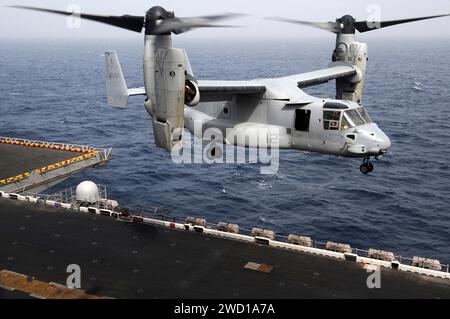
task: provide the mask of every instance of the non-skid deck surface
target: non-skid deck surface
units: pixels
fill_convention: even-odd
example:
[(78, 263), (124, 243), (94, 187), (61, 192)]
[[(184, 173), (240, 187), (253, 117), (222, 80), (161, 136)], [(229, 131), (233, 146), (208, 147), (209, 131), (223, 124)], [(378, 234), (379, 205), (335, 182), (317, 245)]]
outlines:
[[(450, 284), (449, 280), (429, 278), (414, 274), (390, 270), (381, 270), (381, 289), (368, 289), (366, 282), (369, 274), (357, 263), (282, 250), (270, 247), (212, 237), (201, 234), (138, 224), (119, 222), (108, 217), (58, 210), (0, 198), (0, 268), (27, 275), (44, 282), (66, 283), (68, 265), (77, 263), (81, 268), (81, 286), (88, 294), (118, 298), (422, 298), (450, 298)], [(6, 297), (15, 297), (9, 293)]]
[(76, 157), (77, 154), (67, 151), (54, 150), (46, 148), (38, 148), (14, 145), (6, 144), (0, 144), (0, 180), (3, 179), (15, 176), (49, 165), (53, 164)]

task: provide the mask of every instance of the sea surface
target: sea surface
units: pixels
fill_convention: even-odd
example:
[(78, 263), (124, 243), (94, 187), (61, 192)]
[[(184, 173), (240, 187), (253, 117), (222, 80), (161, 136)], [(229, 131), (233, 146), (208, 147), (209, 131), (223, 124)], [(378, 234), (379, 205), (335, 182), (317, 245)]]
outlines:
[[(143, 85), (142, 67), (143, 41), (136, 37), (136, 41), (108, 40), (0, 40), (0, 136), (6, 136), (88, 144), (101, 147), (113, 147), (113, 159), (105, 168), (87, 170), (48, 191), (53, 192), (89, 179), (108, 186), (109, 197), (116, 199), (124, 206), (156, 206), (169, 210), (182, 217), (190, 215), (201, 216), (213, 222), (225, 221), (237, 223), (245, 228), (260, 227), (275, 230), (278, 234), (301, 233), (320, 241), (329, 240), (346, 243), (359, 249), (377, 248), (392, 251), (405, 257), (420, 256), (437, 258), (446, 263), (450, 262), (450, 49), (448, 40), (417, 40), (377, 41), (369, 43), (369, 62), (364, 103), (371, 116), (393, 141), (392, 151), (381, 162), (376, 162), (374, 174), (364, 176), (359, 172), (360, 160), (285, 150), (281, 151), (280, 169), (276, 175), (260, 175), (260, 165), (178, 165), (172, 163), (170, 155), (154, 146), (152, 128), (141, 97), (130, 98), (129, 108), (125, 110), (112, 109), (106, 104), (104, 50), (116, 49), (129, 87)], [(247, 79), (282, 76), (323, 68), (329, 63), (334, 42), (331, 36), (329, 42), (298, 39), (257, 40), (253, 41), (208, 40), (176, 41), (176, 45), (187, 49), (196, 76), (201, 79)], [(308, 93), (326, 97), (334, 97), (333, 83), (308, 89)]]

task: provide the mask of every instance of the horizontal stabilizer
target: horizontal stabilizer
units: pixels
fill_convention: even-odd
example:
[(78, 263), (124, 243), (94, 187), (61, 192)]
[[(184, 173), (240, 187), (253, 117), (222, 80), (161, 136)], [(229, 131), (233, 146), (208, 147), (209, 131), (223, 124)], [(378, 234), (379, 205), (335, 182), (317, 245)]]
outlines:
[(128, 95), (131, 96), (146, 95), (145, 87), (140, 87), (142, 88), (134, 88), (126, 90), (128, 91)]

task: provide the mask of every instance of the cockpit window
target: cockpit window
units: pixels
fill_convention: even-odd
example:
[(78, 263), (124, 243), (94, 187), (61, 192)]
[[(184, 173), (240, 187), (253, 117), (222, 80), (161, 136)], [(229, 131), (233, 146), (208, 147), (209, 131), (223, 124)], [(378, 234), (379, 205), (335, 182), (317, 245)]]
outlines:
[(351, 126), (359, 126), (365, 124), (364, 120), (363, 119), (355, 108), (351, 110), (345, 111), (346, 118), (348, 119), (351, 124), (354, 124)]
[(337, 130), (335, 131), (343, 130), (373, 122), (367, 112), (363, 107), (361, 107), (344, 111), (338, 111), (333, 109), (323, 110), (323, 116), (324, 130)]
[(341, 113), (343, 112), (337, 111), (324, 111), (323, 113), (323, 117), (324, 129), (327, 130), (339, 130), (340, 128), (340, 123)]
[(351, 126), (346, 118), (347, 117), (343, 117), (342, 119), (341, 126), (341, 130), (346, 130), (350, 128)]
[(366, 123), (371, 123), (373, 122), (369, 115), (365, 109), (364, 107), (361, 107), (356, 109), (359, 113)]

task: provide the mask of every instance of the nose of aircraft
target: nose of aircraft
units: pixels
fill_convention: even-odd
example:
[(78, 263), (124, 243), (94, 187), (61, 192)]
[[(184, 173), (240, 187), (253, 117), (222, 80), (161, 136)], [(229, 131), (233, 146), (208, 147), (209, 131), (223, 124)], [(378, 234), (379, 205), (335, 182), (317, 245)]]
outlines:
[(379, 135), (377, 138), (377, 141), (380, 147), (381, 151), (385, 152), (389, 150), (392, 146), (392, 144), (389, 138), (385, 133), (380, 130)]
[(358, 140), (361, 144), (365, 145), (369, 153), (382, 155), (388, 151), (392, 146), (392, 144), (389, 138), (374, 122), (370, 124), (365, 126), (358, 129), (359, 136)]

